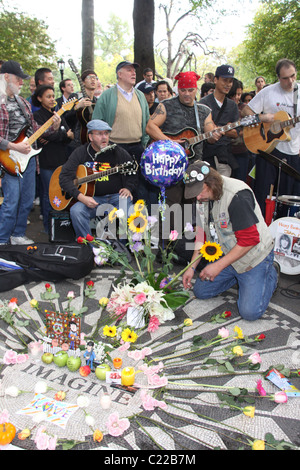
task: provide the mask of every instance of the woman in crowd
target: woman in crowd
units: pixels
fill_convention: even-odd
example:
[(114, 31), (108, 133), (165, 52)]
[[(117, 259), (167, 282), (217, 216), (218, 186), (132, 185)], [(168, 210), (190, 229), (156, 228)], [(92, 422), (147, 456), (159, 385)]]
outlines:
[[(43, 139), (39, 139), (39, 145), (43, 148), (38, 156), (42, 189), (41, 211), (43, 216), (44, 229), (47, 233), (49, 230), (49, 215), (51, 208), (49, 197), (49, 185), (51, 177), (55, 169), (66, 162), (67, 158), (66, 148), (68, 144), (74, 137), (72, 132), (68, 126), (62, 114), (61, 119), (61, 127), (55, 132), (51, 136), (47, 136), (47, 140)], [(40, 109), (34, 113), (34, 118), (37, 123), (42, 125), (48, 121), (53, 116), (53, 112), (56, 104), (54, 92), (54, 87), (47, 85), (42, 85), (37, 88), (32, 97), (32, 101), (35, 106), (40, 106)]]

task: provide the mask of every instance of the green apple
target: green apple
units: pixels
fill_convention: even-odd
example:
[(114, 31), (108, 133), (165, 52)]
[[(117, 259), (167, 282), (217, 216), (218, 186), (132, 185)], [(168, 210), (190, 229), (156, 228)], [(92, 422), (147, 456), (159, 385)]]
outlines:
[(45, 364), (49, 364), (52, 363), (53, 359), (54, 359), (54, 355), (53, 354), (48, 352), (47, 354), (47, 352), (43, 354), (41, 358), (42, 360)]
[(71, 372), (77, 371), (80, 367), (81, 365), (81, 361), (80, 357), (70, 356), (67, 360), (67, 364), (66, 364), (68, 368)]
[(98, 365), (95, 370), (95, 373), (98, 379), (102, 380), (106, 380), (106, 372), (110, 371), (111, 369), (111, 368), (108, 364), (104, 363), (99, 365)]
[(69, 357), (67, 352), (62, 350), (60, 351), (58, 351), (54, 356), (53, 360), (56, 365), (60, 367), (62, 367), (66, 366), (68, 358)]

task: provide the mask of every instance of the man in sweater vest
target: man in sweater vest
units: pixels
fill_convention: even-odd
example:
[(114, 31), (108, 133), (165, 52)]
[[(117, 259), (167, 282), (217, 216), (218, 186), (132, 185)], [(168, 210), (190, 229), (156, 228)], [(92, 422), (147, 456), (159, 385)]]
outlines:
[[(223, 254), (219, 259), (206, 265), (200, 272), (193, 289), (196, 297), (202, 299), (212, 298), (238, 284), (238, 307), (240, 315), (248, 321), (253, 321), (261, 317), (267, 308), (276, 287), (278, 279), (278, 272), (273, 262), (274, 258), (273, 249), (274, 241), (264, 220), (261, 211), (252, 191), (244, 182), (221, 175), (206, 162), (196, 162), (189, 167), (185, 176), (185, 199), (191, 199), (196, 198), (202, 210), (202, 227), (197, 231), (195, 250), (191, 260), (196, 259), (205, 237), (209, 241), (220, 244)], [(193, 276), (200, 259), (183, 274), (183, 286), (190, 289)]]
[[(110, 141), (122, 147), (139, 163), (141, 157), (149, 138), (146, 133), (146, 126), (149, 119), (149, 108), (144, 93), (134, 87), (136, 80), (136, 70), (139, 66), (139, 64), (126, 61), (122, 61), (116, 66), (117, 84), (113, 87), (106, 90), (101, 94), (96, 103), (93, 115), (93, 119), (99, 119), (107, 122), (112, 129), (110, 137)], [(147, 206), (156, 203), (156, 199), (157, 191), (154, 192), (154, 202), (152, 199), (152, 186), (139, 173), (139, 184), (137, 190), (134, 195), (134, 200), (141, 198), (145, 200)]]

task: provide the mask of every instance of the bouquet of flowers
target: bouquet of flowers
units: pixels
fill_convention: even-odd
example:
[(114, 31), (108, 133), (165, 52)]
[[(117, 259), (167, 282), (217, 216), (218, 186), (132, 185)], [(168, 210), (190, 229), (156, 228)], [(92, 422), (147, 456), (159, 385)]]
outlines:
[[(112, 225), (118, 218), (119, 226), (119, 233), (126, 233), (128, 247), (135, 259), (136, 267), (130, 262), (126, 254), (118, 252), (114, 249), (112, 244), (106, 243), (89, 235), (76, 239), (80, 243), (90, 243), (93, 247), (95, 258), (95, 263), (101, 265), (108, 263), (121, 265), (120, 273), (112, 294), (106, 306), (107, 311), (114, 320), (122, 320), (129, 313), (137, 316), (134, 326), (142, 327), (148, 323), (148, 330), (153, 330), (166, 321), (174, 318), (174, 311), (180, 306), (185, 304), (190, 297), (188, 292), (180, 287), (179, 278), (195, 261), (203, 256), (211, 262), (222, 255), (222, 251), (217, 244), (206, 242), (199, 253), (199, 256), (190, 263), (176, 275), (171, 274), (174, 259), (178, 258), (173, 249), (179, 235), (175, 229), (170, 232), (169, 239), (165, 249), (160, 248), (162, 256), (162, 264), (160, 268), (154, 270), (154, 262), (157, 255), (152, 252), (151, 243), (151, 232), (157, 221), (156, 217), (148, 215), (144, 200), (139, 200), (135, 203), (133, 212), (127, 220), (123, 211), (115, 208), (109, 213), (108, 220)], [(184, 231), (193, 231), (193, 226), (187, 223)], [(126, 283), (120, 283), (126, 276)]]

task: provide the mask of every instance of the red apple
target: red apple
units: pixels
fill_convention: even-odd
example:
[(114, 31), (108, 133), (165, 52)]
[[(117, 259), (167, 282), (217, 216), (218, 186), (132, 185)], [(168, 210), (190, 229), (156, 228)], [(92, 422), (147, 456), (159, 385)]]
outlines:
[(87, 366), (81, 366), (79, 369), (79, 371), (80, 375), (84, 377), (89, 375), (91, 373), (91, 369), (90, 367), (86, 365)]

